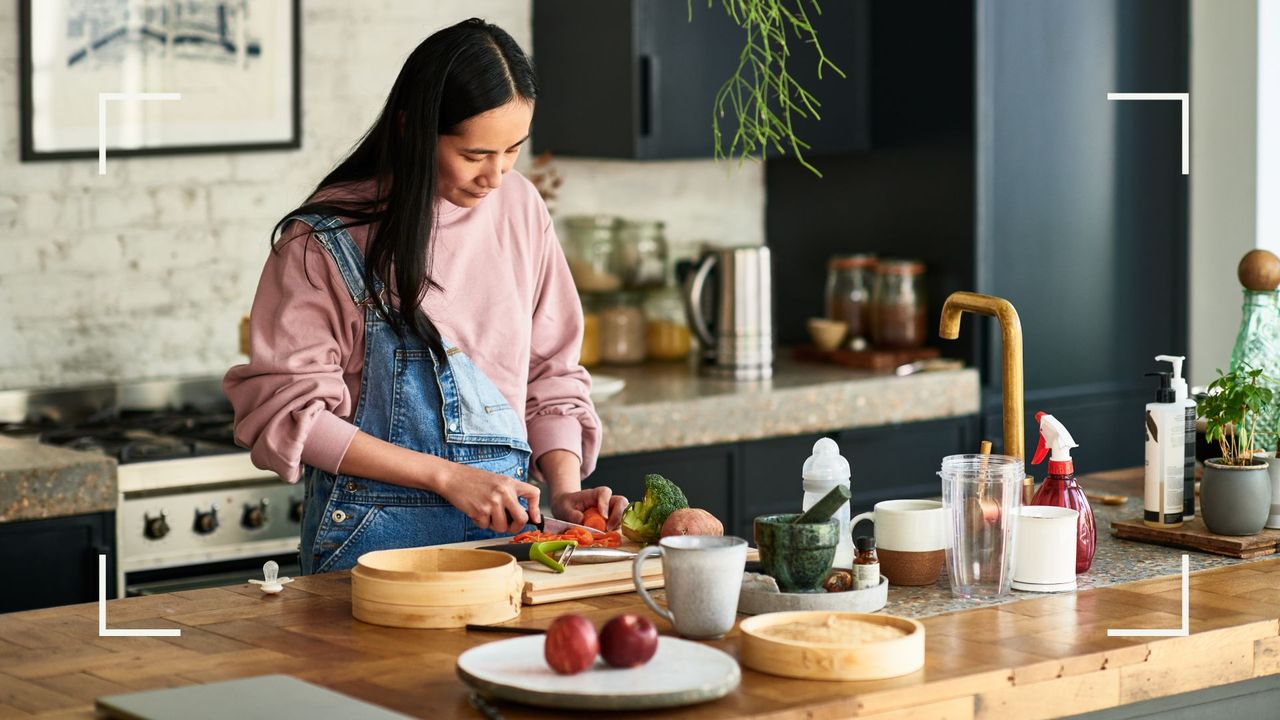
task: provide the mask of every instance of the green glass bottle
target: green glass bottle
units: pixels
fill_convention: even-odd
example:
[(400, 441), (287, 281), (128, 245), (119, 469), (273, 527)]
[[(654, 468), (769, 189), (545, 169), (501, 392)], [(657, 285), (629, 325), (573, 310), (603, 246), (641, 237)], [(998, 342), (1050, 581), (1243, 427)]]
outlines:
[[(1273, 379), (1271, 386), (1280, 393), (1280, 291), (1255, 291), (1245, 289), (1241, 324), (1232, 355), (1231, 368), (1234, 372), (1243, 362), (1254, 368), (1262, 369), (1265, 375)], [(1263, 420), (1263, 429), (1258, 430), (1254, 445), (1258, 450), (1277, 450), (1277, 429), (1280, 425), (1280, 401), (1273, 404)]]

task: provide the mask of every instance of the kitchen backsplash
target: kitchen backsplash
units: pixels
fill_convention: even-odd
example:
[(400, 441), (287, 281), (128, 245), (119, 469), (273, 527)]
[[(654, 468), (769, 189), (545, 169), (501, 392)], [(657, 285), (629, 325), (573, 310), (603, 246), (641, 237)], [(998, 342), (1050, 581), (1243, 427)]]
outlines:
[[(531, 0), (381, 0), (356, 4), (331, 0), (308, 0), (303, 7), (303, 148), (297, 151), (109, 159), (107, 176), (98, 176), (96, 160), (18, 163), (17, 44), (0, 42), (0, 307), (0, 389), (217, 374), (237, 361), (237, 322), (249, 306), (268, 247), (268, 231), (350, 147), (376, 115), (405, 55), (431, 31), (473, 15), (507, 28), (525, 48), (530, 46)], [(699, 239), (734, 245), (759, 245), (764, 239), (764, 168), (705, 160), (645, 163), (555, 158), (555, 167), (563, 179), (556, 214), (598, 213), (662, 219), (676, 255)], [(17, 37), (16, 3), (0, 2), (0, 36)]]

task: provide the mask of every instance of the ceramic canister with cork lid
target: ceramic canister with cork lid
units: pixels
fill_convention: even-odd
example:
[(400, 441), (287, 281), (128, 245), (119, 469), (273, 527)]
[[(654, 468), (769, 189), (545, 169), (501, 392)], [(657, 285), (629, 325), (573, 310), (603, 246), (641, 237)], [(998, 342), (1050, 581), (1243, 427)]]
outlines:
[[(838, 485), (851, 486), (851, 475), (849, 463), (840, 453), (838, 445), (833, 439), (823, 437), (815, 443), (812, 454), (804, 463), (802, 473), (804, 494), (801, 511), (807, 511)], [(839, 521), (839, 539), (832, 567), (847, 569), (852, 568), (855, 552), (851, 534), (849, 505), (847, 501), (830, 517)]]

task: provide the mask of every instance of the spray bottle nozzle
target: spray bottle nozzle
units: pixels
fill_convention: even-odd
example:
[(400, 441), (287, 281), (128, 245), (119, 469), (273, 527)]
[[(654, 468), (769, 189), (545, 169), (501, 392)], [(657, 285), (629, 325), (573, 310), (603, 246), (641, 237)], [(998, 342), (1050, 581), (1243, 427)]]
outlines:
[(1031, 464), (1039, 464), (1051, 450), (1050, 461), (1050, 475), (1070, 475), (1073, 471), (1070, 450), (1078, 446), (1063, 424), (1053, 416), (1043, 412), (1037, 412), (1035, 417), (1040, 427), (1040, 434), (1036, 450)]

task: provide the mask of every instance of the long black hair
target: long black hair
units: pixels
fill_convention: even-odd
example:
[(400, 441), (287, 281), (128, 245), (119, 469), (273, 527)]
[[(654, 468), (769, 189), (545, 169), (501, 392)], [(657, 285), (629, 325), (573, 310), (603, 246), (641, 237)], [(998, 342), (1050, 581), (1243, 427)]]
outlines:
[[(532, 103), (538, 91), (532, 63), (510, 35), (495, 25), (473, 18), (433, 33), (408, 56), (376, 121), (346, 158), (319, 183), (310, 200), (287, 214), (273, 227), (273, 240), (294, 214), (313, 214), (344, 217), (343, 227), (371, 225), (363, 276), (376, 312), (403, 337), (406, 331), (421, 339), (443, 359), (443, 344), (438, 329), (420, 308), (427, 292), (441, 287), (431, 279), (432, 241), (437, 174), (435, 159), (439, 136), (450, 134), (465, 120), (518, 99)], [(323, 190), (359, 181), (374, 181), (376, 189), (373, 197), (350, 200), (337, 197), (314, 199)], [(389, 293), (379, 298), (373, 291), (376, 277), (390, 287), (398, 301), (392, 304)]]

